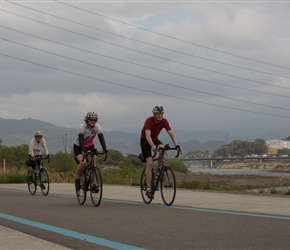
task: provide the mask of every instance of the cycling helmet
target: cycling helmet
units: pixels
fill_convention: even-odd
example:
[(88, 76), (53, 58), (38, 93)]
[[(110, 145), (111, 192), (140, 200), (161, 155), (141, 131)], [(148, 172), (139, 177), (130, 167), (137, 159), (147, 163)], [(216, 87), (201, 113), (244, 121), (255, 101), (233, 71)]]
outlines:
[(41, 136), (42, 138), (43, 134), (41, 131), (36, 131), (34, 135), (36, 137)]
[(164, 113), (164, 109), (163, 106), (155, 106), (152, 111), (153, 114), (160, 113), (164, 114), (162, 113)]
[(94, 112), (88, 112), (85, 117), (84, 120), (85, 121), (86, 121), (87, 123), (88, 119), (95, 118), (97, 121), (98, 119), (98, 114), (93, 111)]

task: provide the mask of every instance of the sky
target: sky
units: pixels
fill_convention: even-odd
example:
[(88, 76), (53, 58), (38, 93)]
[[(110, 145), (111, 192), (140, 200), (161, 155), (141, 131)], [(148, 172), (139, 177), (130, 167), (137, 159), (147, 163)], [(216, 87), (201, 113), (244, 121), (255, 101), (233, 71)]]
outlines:
[(77, 128), (88, 111), (96, 111), (99, 115), (99, 123), (104, 131), (123, 129), (127, 132), (141, 129), (146, 118), (152, 115), (152, 108), (156, 105), (164, 105), (165, 115), (173, 130), (197, 131), (216, 130), (245, 132), (266, 131), (288, 131), (290, 119), (290, 28), (290, 1), (44, 1), (0, 1), (0, 70), (1, 74), (0, 87), (0, 117), (7, 119), (33, 118), (69, 128)]

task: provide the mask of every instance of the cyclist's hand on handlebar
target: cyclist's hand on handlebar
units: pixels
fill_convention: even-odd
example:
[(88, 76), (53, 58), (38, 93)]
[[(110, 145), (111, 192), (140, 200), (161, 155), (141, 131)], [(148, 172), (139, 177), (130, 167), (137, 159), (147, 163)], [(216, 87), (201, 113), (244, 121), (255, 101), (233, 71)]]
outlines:
[(108, 157), (108, 152), (109, 154), (108, 150), (103, 150), (105, 155), (105, 156), (104, 160), (105, 162)]
[(47, 157), (48, 163), (49, 163), (51, 158), (50, 154), (48, 154)]
[(155, 145), (151, 147), (151, 150), (155, 153), (156, 153), (158, 149), (156, 145)]
[(81, 151), (81, 154), (83, 158), (82, 159), (82, 163), (85, 159), (85, 150), (83, 148)]
[(178, 153), (182, 153), (181, 148), (181, 146), (179, 145), (175, 145), (175, 147)]

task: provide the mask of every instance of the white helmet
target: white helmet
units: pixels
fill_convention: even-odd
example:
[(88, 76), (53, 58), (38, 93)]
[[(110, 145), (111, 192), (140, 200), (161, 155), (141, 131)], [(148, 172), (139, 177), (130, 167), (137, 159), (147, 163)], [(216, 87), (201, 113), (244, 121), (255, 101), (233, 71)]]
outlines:
[(35, 137), (40, 136), (42, 137), (43, 135), (44, 134), (40, 131), (36, 131), (34, 135)]
[(95, 118), (97, 121), (98, 119), (98, 114), (93, 111), (94, 112), (88, 112), (85, 117), (84, 120), (85, 121), (86, 121), (87, 123), (88, 119)]

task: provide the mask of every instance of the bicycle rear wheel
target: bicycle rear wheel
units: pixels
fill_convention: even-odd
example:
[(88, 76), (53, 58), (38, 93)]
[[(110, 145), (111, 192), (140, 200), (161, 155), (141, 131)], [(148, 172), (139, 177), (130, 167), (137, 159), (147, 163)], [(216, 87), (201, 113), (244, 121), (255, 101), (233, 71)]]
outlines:
[(33, 172), (32, 177), (32, 181), (29, 180), (29, 175), (30, 171), (28, 170), (27, 178), (28, 188), (29, 191), (31, 195), (33, 195), (36, 193), (37, 187), (36, 180), (36, 176)]
[(99, 206), (101, 202), (103, 189), (102, 186), (102, 179), (100, 171), (97, 167), (94, 167), (92, 170), (91, 174), (90, 183), (90, 195), (92, 203), (95, 207), (97, 207)]
[(86, 186), (84, 173), (83, 173), (80, 179), (80, 183), (81, 187), (79, 191), (76, 190), (76, 193), (77, 199), (80, 205), (83, 205), (84, 204), (86, 200), (87, 190)]
[(174, 173), (170, 167), (164, 167), (164, 171), (162, 176), (161, 177), (161, 186), (160, 184), (161, 196), (163, 201), (165, 205), (170, 206), (173, 204), (176, 194), (176, 181)]
[(50, 183), (48, 173), (46, 169), (42, 168), (40, 174), (39, 178), (40, 183), (39, 184), (42, 194), (46, 196), (49, 192), (50, 187)]
[(140, 187), (142, 199), (143, 199), (144, 203), (149, 204), (150, 204), (153, 198), (148, 198), (146, 194), (146, 191), (147, 185), (145, 172), (146, 170), (146, 168), (144, 168), (143, 172), (142, 170), (141, 178)]

